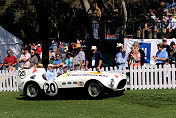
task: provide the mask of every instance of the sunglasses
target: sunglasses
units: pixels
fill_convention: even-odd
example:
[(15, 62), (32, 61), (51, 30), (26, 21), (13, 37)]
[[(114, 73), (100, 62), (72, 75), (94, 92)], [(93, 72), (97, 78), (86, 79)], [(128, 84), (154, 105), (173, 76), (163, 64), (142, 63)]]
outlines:
[(35, 52), (30, 52), (33, 53)]

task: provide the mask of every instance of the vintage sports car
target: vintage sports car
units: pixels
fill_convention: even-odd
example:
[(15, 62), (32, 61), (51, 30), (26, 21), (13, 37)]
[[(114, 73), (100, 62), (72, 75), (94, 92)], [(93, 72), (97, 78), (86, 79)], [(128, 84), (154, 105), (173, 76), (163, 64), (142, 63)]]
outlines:
[(87, 71), (71, 71), (54, 78), (53, 80), (47, 81), (44, 77), (43, 75), (45, 74), (45, 69), (39, 69), (34, 72), (26, 72), (26, 71), (22, 69), (18, 72), (20, 80), (19, 81), (18, 88), (20, 93), (30, 98), (36, 98), (40, 96), (43, 91), (46, 95), (51, 96), (55, 96), (59, 94), (59, 89), (70, 88), (84, 88), (85, 91), (90, 98), (97, 98), (101, 96), (106, 90), (108, 90), (112, 92), (122, 93), (124, 92), (127, 80), (127, 76), (123, 74), (117, 73), (107, 72)]

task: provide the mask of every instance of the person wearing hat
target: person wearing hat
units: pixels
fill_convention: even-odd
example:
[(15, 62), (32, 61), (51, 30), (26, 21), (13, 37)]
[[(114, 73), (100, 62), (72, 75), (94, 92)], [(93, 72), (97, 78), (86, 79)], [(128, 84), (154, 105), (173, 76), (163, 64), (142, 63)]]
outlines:
[(117, 53), (115, 58), (116, 66), (117, 64), (117, 69), (121, 68), (122, 69), (125, 65), (127, 62), (127, 56), (126, 51), (123, 45), (124, 44), (118, 44), (118, 42), (116, 48), (117, 46)]
[(21, 69), (22, 68), (30, 68), (30, 61), (29, 61), (31, 57), (30, 52), (29, 54), (28, 50), (26, 46), (23, 50), (24, 50), (23, 54), (21, 55), (19, 61)]
[(56, 77), (59, 73), (58, 74), (55, 70), (54, 72), (54, 65), (52, 64), (48, 64), (48, 68), (46, 74), (45, 72), (44, 76), (46, 79), (47, 80), (51, 80), (55, 78), (53, 77)]
[(170, 53), (170, 59), (169, 57), (170, 61), (170, 64), (175, 64), (176, 62), (176, 45), (174, 41), (173, 40), (170, 44), (170, 45), (172, 48), (171, 52)]
[(5, 68), (9, 68), (7, 69), (9, 70), (13, 69), (10, 67), (15, 67), (17, 64), (17, 60), (15, 56), (13, 56), (10, 50), (7, 50), (7, 57), (4, 58), (4, 60), (3, 65), (7, 67)]
[(74, 48), (76, 52), (75, 52), (73, 60), (73, 67), (74, 65), (73, 69), (75, 70), (78, 70), (83, 69), (84, 65), (85, 65), (84, 60), (85, 62), (85, 54), (83, 50), (82, 52), (82, 47), (80, 45), (76, 45), (76, 47)]
[(97, 47), (96, 46), (92, 46), (91, 49), (92, 52), (91, 55), (88, 56), (88, 58), (86, 58), (86, 64), (85, 69), (87, 72), (88, 68), (96, 68), (97, 71), (99, 71), (101, 67), (102, 61), (102, 53), (99, 51), (97, 51)]

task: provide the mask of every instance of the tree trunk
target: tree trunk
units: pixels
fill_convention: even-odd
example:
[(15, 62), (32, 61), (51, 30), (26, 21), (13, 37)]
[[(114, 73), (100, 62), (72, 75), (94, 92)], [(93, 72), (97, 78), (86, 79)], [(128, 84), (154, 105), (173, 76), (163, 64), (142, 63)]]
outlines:
[(124, 15), (124, 19), (123, 30), (123, 34), (125, 37), (126, 33), (126, 28), (127, 18), (127, 14), (126, 5), (124, 0), (122, 0), (122, 6)]
[(93, 13), (92, 12), (90, 8), (90, 5), (88, 1), (89, 0), (80, 0), (82, 4), (82, 5), (86, 11), (87, 14)]
[(48, 9), (47, 5), (46, 0), (44, 1), (38, 2), (37, 11), (37, 13), (39, 21), (39, 37), (42, 42), (42, 61), (44, 68), (47, 68), (47, 66), (49, 63), (49, 47), (48, 43), (49, 44), (48, 40), (49, 38), (48, 23)]

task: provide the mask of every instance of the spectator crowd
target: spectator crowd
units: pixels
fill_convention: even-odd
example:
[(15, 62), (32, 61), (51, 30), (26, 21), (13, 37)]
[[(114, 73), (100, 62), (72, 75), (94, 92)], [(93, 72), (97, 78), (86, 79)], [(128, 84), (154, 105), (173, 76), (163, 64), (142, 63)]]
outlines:
[(175, 38), (176, 36), (176, 10), (175, 12), (176, 6), (176, 2), (175, 4), (174, 0), (164, 0), (166, 1), (161, 1), (160, 6), (161, 7), (157, 8), (149, 9), (147, 14), (146, 14), (142, 24), (139, 27), (137, 31), (137, 38), (150, 39), (154, 39), (161, 38), (161, 33), (163, 33), (163, 37), (168, 38)]
[[(89, 55), (86, 55), (87, 54), (85, 42), (86, 41), (78, 40), (77, 39), (76, 43), (69, 43), (52, 41), (52, 44), (49, 49), (49, 58), (50, 66), (47, 67), (53, 68), (52, 67), (59, 71), (59, 73), (64, 73), (60, 71), (62, 71), (66, 68), (68, 70), (79, 70), (83, 69), (88, 70), (88, 68), (97, 68), (97, 70), (99, 70), (101, 66), (102, 62), (102, 56), (101, 52), (97, 51), (97, 47), (96, 46), (92, 46), (90, 50), (88, 51), (90, 51)], [(34, 44), (24, 45), (22, 49), (22, 53), (19, 59), (18, 59), (12, 54), (11, 50), (7, 50), (7, 55), (1, 63), (0, 68), (5, 68), (8, 70), (12, 70), (16, 68), (18, 63), (21, 68), (28, 69), (33, 68), (35, 71), (37, 67), (38, 68), (43, 67), (41, 63), (42, 57), (42, 45), (33, 43)]]
[[(140, 50), (139, 44), (140, 43), (136, 42), (131, 46), (131, 50), (127, 55), (127, 53), (123, 45), (124, 44), (117, 44), (117, 53), (115, 57), (115, 60), (118, 70), (120, 66), (122, 69), (127, 63), (129, 68), (130, 66), (134, 67), (137, 66), (135, 67), (143, 66), (145, 61), (145, 54), (143, 50), (141, 48)], [(167, 43), (167, 39), (165, 37), (162, 41), (162, 43), (157, 44), (157, 48), (158, 50), (156, 54), (157, 55), (152, 55), (152, 56), (156, 63), (156, 65), (161, 65), (163, 66), (165, 64), (175, 64), (176, 54), (176, 45), (174, 41), (171, 42), (169, 46)]]

